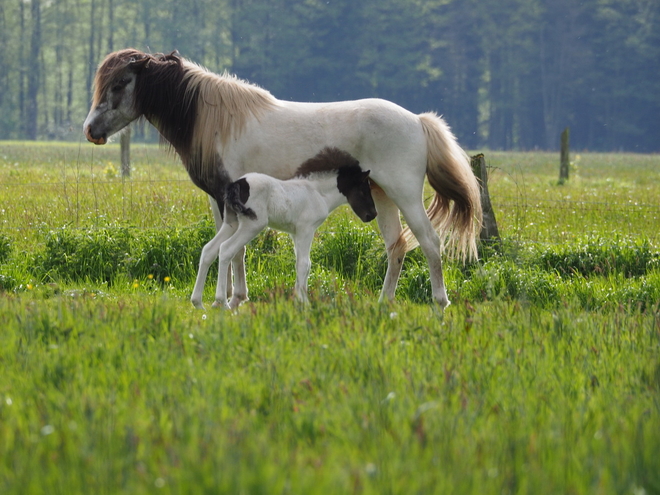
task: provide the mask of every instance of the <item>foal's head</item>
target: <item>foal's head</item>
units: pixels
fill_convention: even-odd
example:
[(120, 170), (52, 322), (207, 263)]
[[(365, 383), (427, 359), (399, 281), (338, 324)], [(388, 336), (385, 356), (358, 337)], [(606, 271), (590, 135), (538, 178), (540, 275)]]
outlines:
[(325, 147), (313, 157), (307, 160), (298, 168), (296, 176), (304, 177), (316, 172), (326, 172), (337, 171), (337, 188), (347, 199), (350, 206), (362, 221), (368, 222), (374, 219), (377, 215), (371, 191), (369, 176), (369, 171), (362, 171), (358, 160), (347, 152), (334, 147)]
[(338, 189), (347, 199), (349, 204), (353, 210), (363, 222), (369, 222), (377, 216), (377, 213), (371, 192), (371, 187), (369, 179), (369, 175), (370, 171), (362, 171), (358, 164), (338, 169), (337, 183)]

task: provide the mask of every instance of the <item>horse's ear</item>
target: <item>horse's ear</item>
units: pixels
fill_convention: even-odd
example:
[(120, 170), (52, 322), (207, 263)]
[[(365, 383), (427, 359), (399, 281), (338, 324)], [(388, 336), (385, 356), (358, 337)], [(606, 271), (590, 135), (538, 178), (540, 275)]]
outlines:
[(366, 170), (368, 171), (363, 171), (361, 174), (361, 179), (362, 181), (366, 181), (369, 178), (370, 170)]
[(144, 57), (138, 58), (131, 58), (129, 61), (129, 67), (135, 71), (138, 72), (145, 68), (147, 68), (151, 60), (151, 56), (145, 55)]

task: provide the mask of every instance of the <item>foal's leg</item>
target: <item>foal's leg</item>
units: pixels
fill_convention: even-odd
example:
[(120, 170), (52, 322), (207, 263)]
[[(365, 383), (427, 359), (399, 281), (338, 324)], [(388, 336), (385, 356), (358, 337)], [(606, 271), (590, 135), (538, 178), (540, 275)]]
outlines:
[[(248, 293), (244, 260), (246, 251), (245, 245), (243, 246), (231, 261), (231, 271), (228, 270), (227, 277), (227, 297), (231, 297), (229, 305), (231, 308), (235, 308), (248, 299)], [(232, 271), (233, 273), (233, 289), (230, 288)]]
[(294, 292), (298, 300), (304, 303), (308, 303), (308, 279), (311, 268), (310, 251), (315, 229), (305, 229), (305, 230), (297, 232), (295, 237), (293, 237), (296, 260), (296, 282)]
[[(446, 291), (444, 282), (440, 249), (440, 241), (438, 235), (435, 231), (427, 215), (422, 201), (417, 193), (418, 201), (410, 200), (399, 202), (399, 207), (408, 225), (417, 239), (429, 265), (430, 276), (432, 288), (432, 295), (435, 300), (443, 309), (450, 304)], [(412, 198), (411, 194), (408, 198)]]
[(197, 277), (191, 298), (191, 302), (196, 308), (203, 309), (204, 307), (202, 301), (203, 291), (209, 268), (213, 261), (218, 257), (221, 244), (233, 234), (237, 226), (235, 215), (233, 221), (228, 221), (223, 224), (219, 231), (210, 242), (207, 243), (202, 250)]
[(382, 236), (384, 240), (387, 251), (388, 266), (382, 290), (379, 298), (379, 302), (394, 299), (397, 285), (406, 251), (406, 246), (401, 237), (402, 227), (399, 215), (399, 209), (380, 187), (374, 184), (371, 191), (378, 214), (376, 218)]
[(256, 237), (267, 224), (262, 221), (253, 221), (241, 218), (237, 229), (230, 238), (223, 242), (220, 248), (219, 258), (218, 277), (215, 300), (212, 307), (224, 307), (230, 309), (237, 307), (240, 302), (236, 297), (232, 298), (228, 305), (226, 296), (227, 290), (227, 273), (230, 263), (237, 255), (243, 251), (246, 244)]
[[(223, 224), (223, 219), (222, 214), (216, 200), (212, 197), (208, 195), (216, 229), (216, 233), (219, 232)], [(231, 297), (232, 293), (232, 276), (231, 271), (228, 271), (227, 278), (228, 276), (227, 287), (228, 292), (227, 297)]]

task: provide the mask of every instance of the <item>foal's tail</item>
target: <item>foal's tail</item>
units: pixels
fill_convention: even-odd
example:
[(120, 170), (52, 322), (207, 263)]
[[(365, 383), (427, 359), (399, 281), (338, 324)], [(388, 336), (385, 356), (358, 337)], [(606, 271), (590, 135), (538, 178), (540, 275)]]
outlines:
[(257, 215), (253, 210), (245, 205), (250, 195), (250, 187), (248, 182), (244, 177), (227, 186), (225, 194), (225, 205), (238, 214), (241, 214), (246, 216), (252, 220), (257, 220)]
[[(447, 124), (436, 113), (425, 113), (418, 115), (427, 140), (427, 177), (436, 194), (427, 210), (427, 214), (435, 230), (441, 234), (441, 238), (448, 238), (449, 254), (459, 256), (463, 259), (477, 257), (476, 239), (482, 222), (482, 213), (479, 184), (471, 169), (469, 158), (459, 145)], [(407, 226), (401, 234), (406, 243), (406, 252), (412, 249), (419, 244)]]

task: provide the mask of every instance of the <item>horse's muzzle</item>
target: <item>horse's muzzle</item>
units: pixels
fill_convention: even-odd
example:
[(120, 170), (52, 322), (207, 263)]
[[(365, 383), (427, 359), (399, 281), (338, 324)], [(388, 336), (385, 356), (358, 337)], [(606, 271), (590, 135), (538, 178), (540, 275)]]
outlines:
[(92, 134), (91, 129), (91, 125), (89, 125), (85, 128), (84, 132), (85, 136), (86, 136), (87, 140), (97, 145), (101, 145), (106, 144), (107, 140), (106, 136), (102, 135), (98, 137), (94, 137)]

